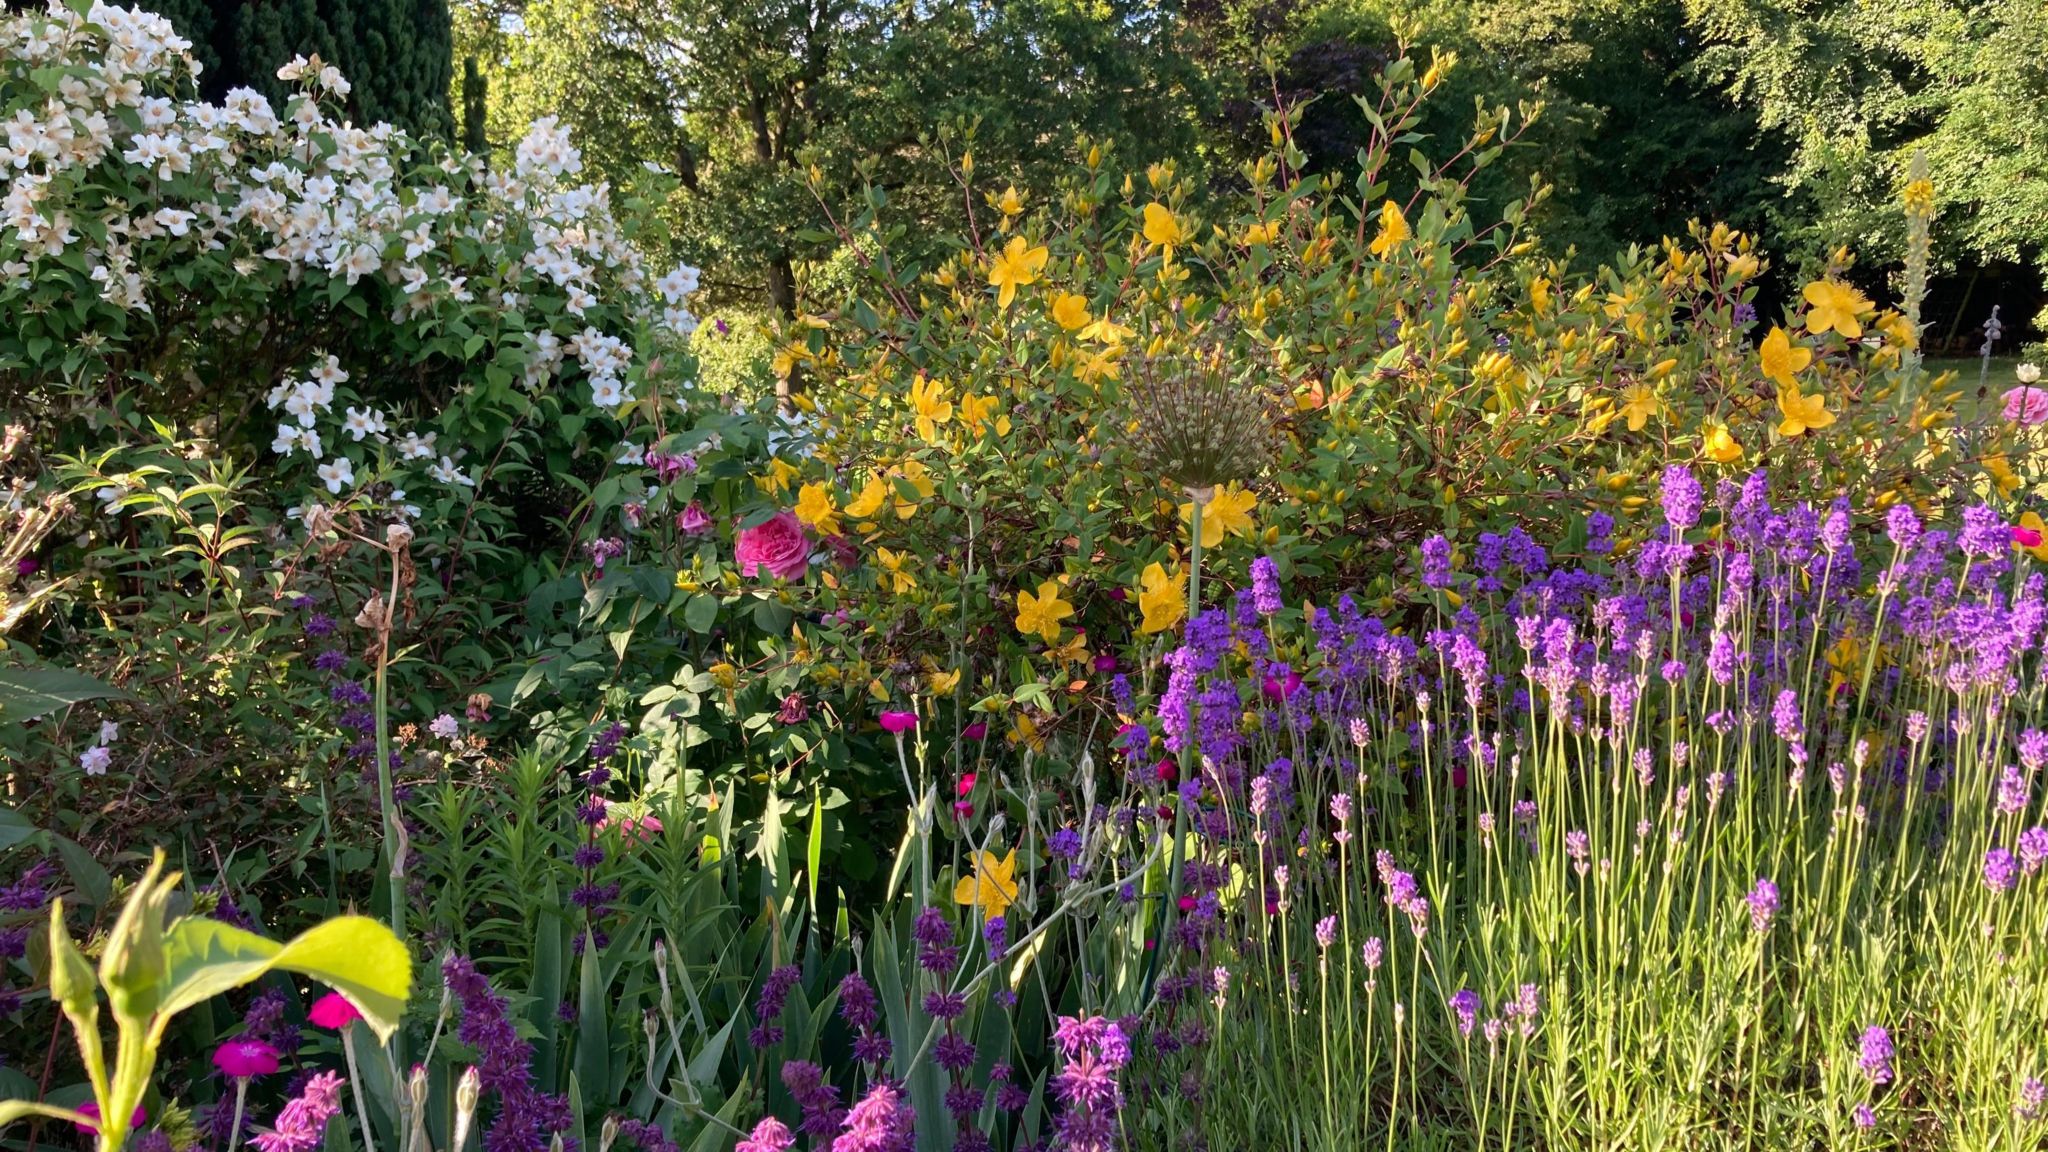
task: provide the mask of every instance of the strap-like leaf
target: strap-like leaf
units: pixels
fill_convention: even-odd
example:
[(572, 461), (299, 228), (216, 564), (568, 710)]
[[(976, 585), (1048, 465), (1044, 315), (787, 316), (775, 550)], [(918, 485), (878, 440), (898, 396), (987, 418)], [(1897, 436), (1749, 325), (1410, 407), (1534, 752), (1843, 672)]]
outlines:
[(72, 704), (91, 699), (108, 697), (132, 699), (132, 694), (77, 672), (52, 667), (0, 667), (0, 723), (19, 724)]
[(82, 1113), (69, 1109), (33, 1101), (17, 1100), (0, 1101), (0, 1127), (31, 1116), (42, 1116), (91, 1127), (96, 1126), (97, 1120)]

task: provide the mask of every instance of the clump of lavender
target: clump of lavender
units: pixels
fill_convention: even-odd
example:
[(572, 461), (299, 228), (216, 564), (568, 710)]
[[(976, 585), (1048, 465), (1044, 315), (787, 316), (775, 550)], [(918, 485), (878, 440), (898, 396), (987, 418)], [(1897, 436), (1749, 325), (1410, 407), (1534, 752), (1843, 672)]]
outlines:
[(758, 1049), (766, 1048), (781, 1042), (785, 1032), (777, 1023), (783, 1012), (789, 995), (801, 982), (801, 970), (793, 964), (774, 968), (764, 981), (756, 1002), (756, 1023), (749, 1033), (749, 1044)]
[(871, 985), (857, 972), (851, 972), (842, 980), (839, 991), (839, 1012), (843, 1020), (856, 1034), (853, 1049), (856, 1060), (868, 1065), (871, 1073), (889, 1060), (891, 1053), (891, 1044), (887, 1036), (875, 1030), (879, 1015), (879, 1000)]
[(451, 956), (441, 966), (445, 983), (462, 1013), (455, 1037), (475, 1052), (480, 1089), (496, 1095), (500, 1111), (482, 1137), (485, 1152), (546, 1152), (553, 1134), (567, 1131), (574, 1119), (567, 1099), (535, 1089), (531, 1070), (532, 1046), (518, 1036), (505, 1000), (467, 957)]

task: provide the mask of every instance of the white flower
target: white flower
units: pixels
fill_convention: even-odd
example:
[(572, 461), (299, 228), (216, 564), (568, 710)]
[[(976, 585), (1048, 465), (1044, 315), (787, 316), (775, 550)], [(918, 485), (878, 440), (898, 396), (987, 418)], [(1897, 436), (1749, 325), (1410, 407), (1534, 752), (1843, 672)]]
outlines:
[(645, 465), (645, 448), (630, 441), (622, 441), (620, 447), (621, 451), (615, 462), (620, 465), (637, 467)]
[(348, 407), (343, 429), (357, 442), (363, 441), (366, 436), (374, 435), (381, 437), (388, 427), (383, 416), (373, 408), (363, 409)]
[(98, 740), (99, 745), (111, 745), (119, 739), (120, 727), (117, 721), (103, 721), (101, 725)]
[(444, 713), (435, 718), (429, 725), (430, 732), (438, 738), (449, 741), (454, 741), (460, 736), (460, 723), (451, 715)]
[(618, 381), (614, 379), (601, 379), (592, 381), (592, 403), (599, 408), (614, 409), (625, 401), (626, 396)]
[(442, 455), (436, 464), (429, 467), (429, 475), (437, 482), (448, 485), (473, 486), (473, 482), (458, 469), (454, 461), (446, 455)]
[(432, 459), (435, 455), (436, 432), (429, 432), (423, 437), (416, 432), (407, 432), (399, 442), (398, 448), (402, 459), (408, 460), (419, 459)]
[(687, 265), (679, 265), (657, 281), (655, 286), (669, 304), (677, 304), (697, 289), (699, 281), (699, 271)]
[(345, 487), (352, 487), (354, 483), (353, 467), (351, 459), (338, 455), (335, 459), (319, 466), (316, 470), (318, 476), (331, 494), (340, 494)]
[(2016, 369), (2016, 376), (2019, 382), (2026, 385), (2032, 385), (2039, 381), (2042, 375), (2040, 367), (2031, 363), (2022, 363)]
[(80, 758), (80, 765), (88, 776), (105, 775), (111, 761), (111, 753), (105, 746), (96, 745), (84, 753)]
[(503, 13), (498, 20), (497, 27), (500, 34), (508, 36), (523, 36), (526, 32), (526, 24), (521, 15), (517, 13)]

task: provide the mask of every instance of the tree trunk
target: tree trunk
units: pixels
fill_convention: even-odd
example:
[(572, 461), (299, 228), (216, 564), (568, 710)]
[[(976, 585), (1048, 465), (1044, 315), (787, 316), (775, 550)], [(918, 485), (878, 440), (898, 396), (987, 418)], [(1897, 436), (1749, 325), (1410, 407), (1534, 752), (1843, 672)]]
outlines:
[[(797, 316), (797, 303), (793, 264), (787, 252), (778, 252), (770, 258), (767, 271), (767, 282), (771, 306), (776, 317), (792, 329)], [(775, 387), (778, 405), (786, 414), (795, 411), (793, 396), (803, 388), (800, 366), (793, 366), (788, 376), (777, 378)]]

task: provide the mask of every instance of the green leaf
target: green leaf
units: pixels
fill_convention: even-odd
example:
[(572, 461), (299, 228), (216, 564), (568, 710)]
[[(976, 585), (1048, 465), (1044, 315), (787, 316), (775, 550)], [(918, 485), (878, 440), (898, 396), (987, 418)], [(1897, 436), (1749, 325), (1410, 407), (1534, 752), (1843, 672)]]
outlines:
[(607, 1018), (606, 984), (600, 973), (599, 948), (586, 932), (581, 960), (578, 1003), (578, 1034), (573, 1073), (585, 1093), (591, 1099), (609, 1101), (608, 1070), (610, 1048)]
[(90, 1127), (94, 1124), (94, 1120), (80, 1112), (34, 1101), (18, 1100), (0, 1101), (0, 1127), (33, 1116), (41, 1116)]
[(32, 837), (38, 831), (29, 820), (11, 808), (0, 807), (0, 852), (12, 848)]
[(168, 986), (158, 1013), (161, 1019), (255, 980), (275, 968), (298, 973), (331, 985), (353, 1004), (382, 1043), (398, 1028), (410, 987), (411, 959), (405, 948), (386, 925), (364, 916), (346, 916), (326, 921), (283, 945), (208, 918), (185, 918), (171, 928), (166, 945), (169, 967)]
[(20, 724), (70, 705), (96, 698), (135, 699), (132, 694), (77, 672), (47, 667), (0, 668), (0, 721)]
[(719, 603), (716, 597), (701, 592), (691, 596), (684, 609), (684, 622), (691, 631), (700, 634), (708, 633), (716, 620)]

